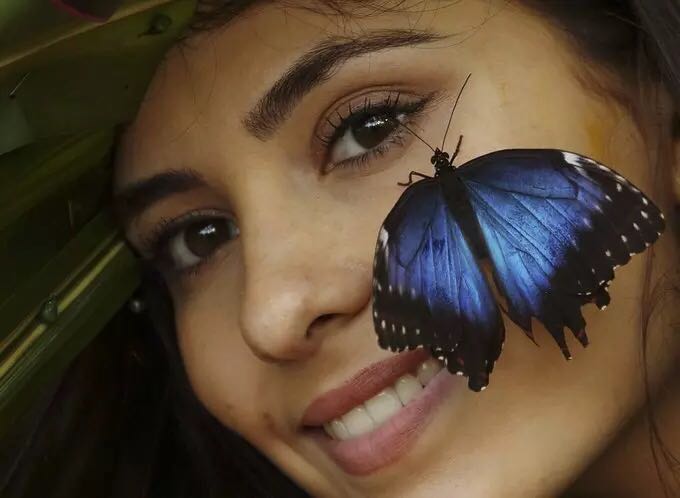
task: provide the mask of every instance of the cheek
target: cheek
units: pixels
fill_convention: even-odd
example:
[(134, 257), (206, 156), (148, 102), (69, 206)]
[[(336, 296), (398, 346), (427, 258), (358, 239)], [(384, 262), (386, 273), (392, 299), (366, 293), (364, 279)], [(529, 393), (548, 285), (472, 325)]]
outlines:
[(508, 148), (551, 148), (577, 152), (607, 162), (613, 168), (621, 170), (620, 159), (611, 154), (618, 151), (620, 143), (628, 142), (634, 132), (633, 124), (613, 108), (588, 93), (566, 69), (544, 76), (534, 75), (530, 80), (518, 79), (515, 68), (509, 65), (493, 68), (483, 79), (479, 78), (454, 118), (455, 134), (461, 133), (465, 136), (460, 162), (465, 161), (493, 150)]
[(238, 294), (228, 285), (229, 280), (225, 274), (220, 278), (204, 279), (195, 286), (200, 288), (200, 292), (195, 290), (175, 298), (177, 335), (179, 348), (192, 389), (201, 403), (221, 422), (239, 431), (243, 430), (243, 422), (254, 418), (250, 416), (258, 411), (257, 396), (252, 396), (257, 390), (257, 378), (253, 369), (253, 358), (240, 336), (237, 322), (238, 310)]

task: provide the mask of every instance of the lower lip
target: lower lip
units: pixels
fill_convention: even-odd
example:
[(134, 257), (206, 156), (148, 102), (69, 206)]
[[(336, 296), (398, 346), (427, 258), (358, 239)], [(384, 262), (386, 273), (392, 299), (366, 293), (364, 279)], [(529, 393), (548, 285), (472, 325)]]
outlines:
[(390, 419), (373, 431), (362, 436), (342, 441), (332, 439), (320, 428), (311, 430), (310, 435), (337, 463), (346, 473), (354, 475), (366, 475), (390, 464), (409, 451), (431, 419), (431, 415), (452, 389), (463, 387), (462, 378), (454, 376), (444, 368), (428, 383), (419, 396), (409, 403)]

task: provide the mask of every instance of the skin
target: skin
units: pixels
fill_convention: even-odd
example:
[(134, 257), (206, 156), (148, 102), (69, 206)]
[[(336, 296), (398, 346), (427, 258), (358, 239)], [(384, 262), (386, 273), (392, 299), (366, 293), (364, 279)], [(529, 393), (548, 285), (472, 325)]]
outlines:
[[(429, 143), (439, 144), (456, 94), (468, 73), (473, 75), (456, 111), (445, 149), (452, 150), (460, 133), (465, 136), (457, 165), (492, 150), (516, 147), (554, 148), (579, 152), (615, 168), (662, 206), (671, 199), (653, 183), (650, 147), (629, 111), (614, 100), (590, 90), (579, 70), (584, 60), (545, 19), (514, 5), (471, 0), (346, 20), (300, 9), (266, 5), (213, 32), (194, 37), (190, 48), (171, 50), (153, 80), (138, 115), (121, 141), (117, 167), (117, 189), (172, 169), (191, 168), (204, 176), (208, 185), (166, 198), (150, 207), (125, 227), (129, 241), (145, 255), (143, 241), (160, 221), (207, 210), (235, 219), (241, 235), (217, 249), (208, 262), (184, 278), (167, 277), (175, 307), (180, 350), (195, 394), (221, 422), (239, 432), (314, 496), (448, 496), (483, 497), (556, 496), (580, 476), (579, 491), (625, 489), (625, 496), (638, 496), (626, 477), (607, 478), (607, 461), (643, 475), (655, 486), (646, 439), (639, 430), (644, 392), (640, 359), (640, 303), (648, 251), (617, 271), (610, 308), (600, 313), (592, 304), (583, 308), (591, 344), (585, 351), (569, 333), (567, 340), (575, 359), (567, 363), (544, 329), (535, 324), (537, 347), (506, 318), (507, 340), (485, 392), (468, 392), (461, 377), (461, 394), (445, 402), (411, 451), (398, 461), (367, 476), (348, 476), (297, 428), (303, 412), (315, 397), (338, 385), (363, 368), (393, 354), (378, 347), (371, 320), (371, 268), (378, 228), (404, 188), (397, 186), (413, 169), (432, 175), (429, 150), (411, 136), (362, 169), (327, 170), (323, 147), (313, 138), (318, 127), (353, 94), (362, 100), (379, 86), (418, 96), (440, 91), (440, 96), (412, 124)], [(362, 37), (376, 29), (424, 29), (450, 38), (420, 46), (388, 49), (350, 61), (296, 104), (289, 117), (271, 137), (261, 141), (243, 127), (243, 118), (298, 57), (328, 36)], [(667, 330), (668, 315), (658, 313), (650, 326), (649, 359), (652, 388), (668, 381), (679, 343)], [(669, 270), (678, 256), (670, 231), (655, 246), (654, 278)], [(667, 417), (678, 417), (680, 410), (671, 403)], [(677, 164), (667, 142), (666, 160)], [(637, 421), (629, 431), (621, 430), (628, 420)]]

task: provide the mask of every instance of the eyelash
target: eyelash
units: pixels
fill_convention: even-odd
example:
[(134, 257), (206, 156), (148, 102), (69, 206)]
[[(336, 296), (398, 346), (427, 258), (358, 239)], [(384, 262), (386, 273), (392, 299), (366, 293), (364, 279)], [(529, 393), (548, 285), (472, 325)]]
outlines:
[(169, 244), (176, 236), (196, 222), (205, 221), (225, 216), (217, 210), (199, 212), (191, 212), (174, 219), (162, 218), (153, 228), (147, 237), (141, 241), (141, 245), (149, 256), (143, 259), (164, 274), (177, 277), (189, 278), (197, 275), (204, 265), (210, 262), (214, 253), (198, 263), (183, 269), (176, 268), (172, 261), (172, 256), (168, 255)]
[(387, 153), (391, 146), (402, 146), (405, 141), (405, 133), (403, 127), (399, 127), (377, 146), (358, 156), (351, 157), (329, 165), (329, 157), (333, 147), (354, 124), (360, 123), (370, 117), (387, 115), (394, 119), (403, 114), (412, 120), (419, 115), (434, 98), (433, 94), (423, 97), (416, 101), (400, 103), (401, 92), (389, 94), (385, 100), (378, 102), (372, 102), (368, 96), (359, 108), (353, 108), (348, 104), (347, 113), (344, 117), (337, 109), (334, 114), (340, 119), (336, 125), (327, 117), (327, 121), (334, 130), (325, 136), (317, 136), (325, 149), (325, 163), (324, 174), (336, 169), (363, 169), (373, 160)]

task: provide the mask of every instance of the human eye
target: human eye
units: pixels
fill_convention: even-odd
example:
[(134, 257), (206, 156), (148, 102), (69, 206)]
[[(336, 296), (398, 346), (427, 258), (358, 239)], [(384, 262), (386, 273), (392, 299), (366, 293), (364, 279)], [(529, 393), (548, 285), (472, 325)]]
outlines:
[(190, 273), (194, 274), (214, 256), (217, 251), (238, 237), (239, 233), (238, 227), (233, 219), (225, 214), (214, 211), (206, 212), (189, 213), (172, 220), (163, 219), (153, 230), (151, 234), (142, 244), (147, 254), (147, 259), (162, 272), (174, 276), (183, 276)]
[(361, 96), (339, 106), (326, 117), (317, 135), (325, 150), (324, 166), (321, 171), (326, 174), (333, 170), (345, 168), (360, 168), (367, 165), (374, 159), (383, 155), (393, 148), (405, 145), (409, 132), (404, 125), (412, 124), (434, 98), (434, 94), (419, 96), (402, 92), (387, 92), (383, 91)]

